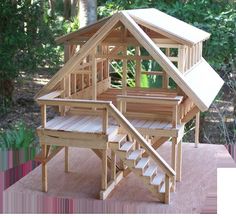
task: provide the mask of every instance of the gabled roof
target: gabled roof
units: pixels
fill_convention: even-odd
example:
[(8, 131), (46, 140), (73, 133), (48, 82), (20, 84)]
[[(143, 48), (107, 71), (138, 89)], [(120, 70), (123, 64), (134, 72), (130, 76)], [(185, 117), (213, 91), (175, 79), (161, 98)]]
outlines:
[(132, 11), (122, 11), (113, 15), (81, 48), (53, 77), (48, 83), (36, 96), (36, 98), (46, 94), (51, 91), (54, 87), (60, 80), (62, 78), (69, 74), (74, 72), (78, 66), (81, 60), (85, 57), (94, 49), (96, 45), (104, 39), (109, 33), (112, 29), (120, 20), (124, 25), (136, 39), (162, 67), (176, 83), (191, 99), (197, 106), (201, 111), (207, 110), (217, 94), (223, 83), (223, 81), (204, 59), (201, 60), (200, 63), (195, 66), (191, 69), (185, 75), (180, 72), (176, 67), (166, 56), (160, 49), (135, 21), (130, 15)]
[(199, 42), (206, 40), (210, 37), (210, 34), (189, 24), (169, 15), (158, 10), (153, 8), (149, 8), (151, 9), (144, 9), (130, 10), (126, 12), (138, 23), (162, 34), (167, 37), (181, 43), (188, 45), (193, 45)]
[[(173, 40), (183, 44), (191, 46), (199, 42), (206, 40), (210, 37), (210, 34), (204, 31), (186, 23), (169, 15), (158, 10), (153, 8), (147, 9), (140, 9), (130, 10), (124, 11), (127, 13), (139, 24), (144, 26), (165, 36)], [(104, 25), (107, 20), (112, 17), (108, 17), (100, 20), (94, 23), (71, 33), (64, 35), (55, 39), (57, 43), (63, 43), (75, 39), (84, 35), (85, 34), (91, 36), (103, 25)]]

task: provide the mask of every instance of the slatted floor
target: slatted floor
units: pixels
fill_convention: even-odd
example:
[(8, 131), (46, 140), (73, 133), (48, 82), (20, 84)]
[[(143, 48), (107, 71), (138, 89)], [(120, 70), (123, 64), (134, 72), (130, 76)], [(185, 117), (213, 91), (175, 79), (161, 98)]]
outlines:
[[(79, 116), (58, 116), (47, 122), (46, 125), (45, 129), (59, 131), (79, 132), (86, 133), (98, 133), (102, 132), (102, 118), (97, 116), (93, 116), (81, 115)], [(112, 133), (112, 132), (118, 128), (118, 125), (109, 122), (108, 134)]]
[[(46, 123), (46, 129), (58, 131), (65, 131), (89, 133), (97, 133), (102, 132), (102, 118), (98, 116), (93, 116), (83, 115), (77, 116), (73, 115), (75, 116), (58, 116), (54, 118)], [(129, 120), (134, 127), (138, 129), (143, 129), (162, 130), (168, 130), (172, 129), (172, 124), (169, 122), (161, 122), (156, 120), (134, 119), (129, 119)], [(118, 125), (114, 119), (110, 117), (108, 124), (109, 122), (108, 134), (110, 133), (117, 128), (118, 128)]]

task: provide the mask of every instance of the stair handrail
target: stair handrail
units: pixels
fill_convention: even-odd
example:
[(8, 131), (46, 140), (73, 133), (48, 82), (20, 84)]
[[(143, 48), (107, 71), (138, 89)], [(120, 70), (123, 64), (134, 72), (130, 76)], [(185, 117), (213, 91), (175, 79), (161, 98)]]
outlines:
[(156, 151), (151, 145), (149, 145), (142, 135), (139, 133), (127, 119), (111, 102), (108, 106), (108, 109), (110, 113), (116, 120), (129, 134), (133, 136), (138, 143), (144, 148), (147, 153), (156, 163), (169, 177), (173, 177), (177, 174), (176, 173), (170, 166)]

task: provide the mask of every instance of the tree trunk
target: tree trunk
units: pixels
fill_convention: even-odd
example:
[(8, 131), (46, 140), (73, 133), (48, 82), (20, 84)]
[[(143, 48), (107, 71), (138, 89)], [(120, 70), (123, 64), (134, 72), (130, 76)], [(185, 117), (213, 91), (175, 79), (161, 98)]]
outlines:
[(80, 0), (79, 5), (79, 16), (80, 28), (88, 25), (92, 23), (96, 22), (97, 18), (97, 0)]
[(49, 0), (49, 5), (51, 12), (50, 13), (53, 18), (55, 15), (55, 0)]
[(12, 99), (14, 88), (14, 80), (8, 79), (1, 79), (0, 82), (0, 97), (1, 101), (0, 103), (2, 102), (2, 98), (4, 100), (6, 99), (10, 101), (12, 101)]
[(70, 13), (71, 17), (78, 17), (78, 13), (79, 9), (78, 10), (79, 5), (78, 4), (78, 0), (71, 0), (71, 15)]
[(67, 20), (71, 19), (70, 18), (70, 14), (71, 4), (71, 0), (63, 0), (64, 2), (64, 18)]

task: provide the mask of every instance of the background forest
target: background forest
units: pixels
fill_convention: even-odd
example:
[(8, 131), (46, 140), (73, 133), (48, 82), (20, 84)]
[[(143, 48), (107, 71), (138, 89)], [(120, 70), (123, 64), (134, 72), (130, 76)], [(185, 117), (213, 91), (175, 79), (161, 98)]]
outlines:
[[(125, 1), (119, 0), (24, 0), (0, 0), (0, 147), (12, 147), (31, 146), (37, 143), (33, 129), (40, 124), (39, 109), (34, 101), (33, 96), (63, 64), (63, 47), (55, 44), (55, 37), (74, 31), (81, 27), (94, 22), (98, 19), (111, 15), (119, 10), (139, 8), (156, 8), (206, 31), (211, 33), (211, 38), (204, 45), (203, 56), (226, 82), (208, 112), (201, 113), (200, 142), (205, 143), (219, 143), (227, 145), (235, 145), (236, 141), (236, 83), (235, 52), (236, 38), (235, 34), (236, 12), (234, 0), (129, 0)], [(194, 141), (194, 120), (187, 125), (186, 130), (185, 141)], [(147, 87), (156, 85), (144, 78)], [(119, 66), (113, 65), (114, 70), (119, 71)], [(132, 72), (129, 79), (132, 86)]]

